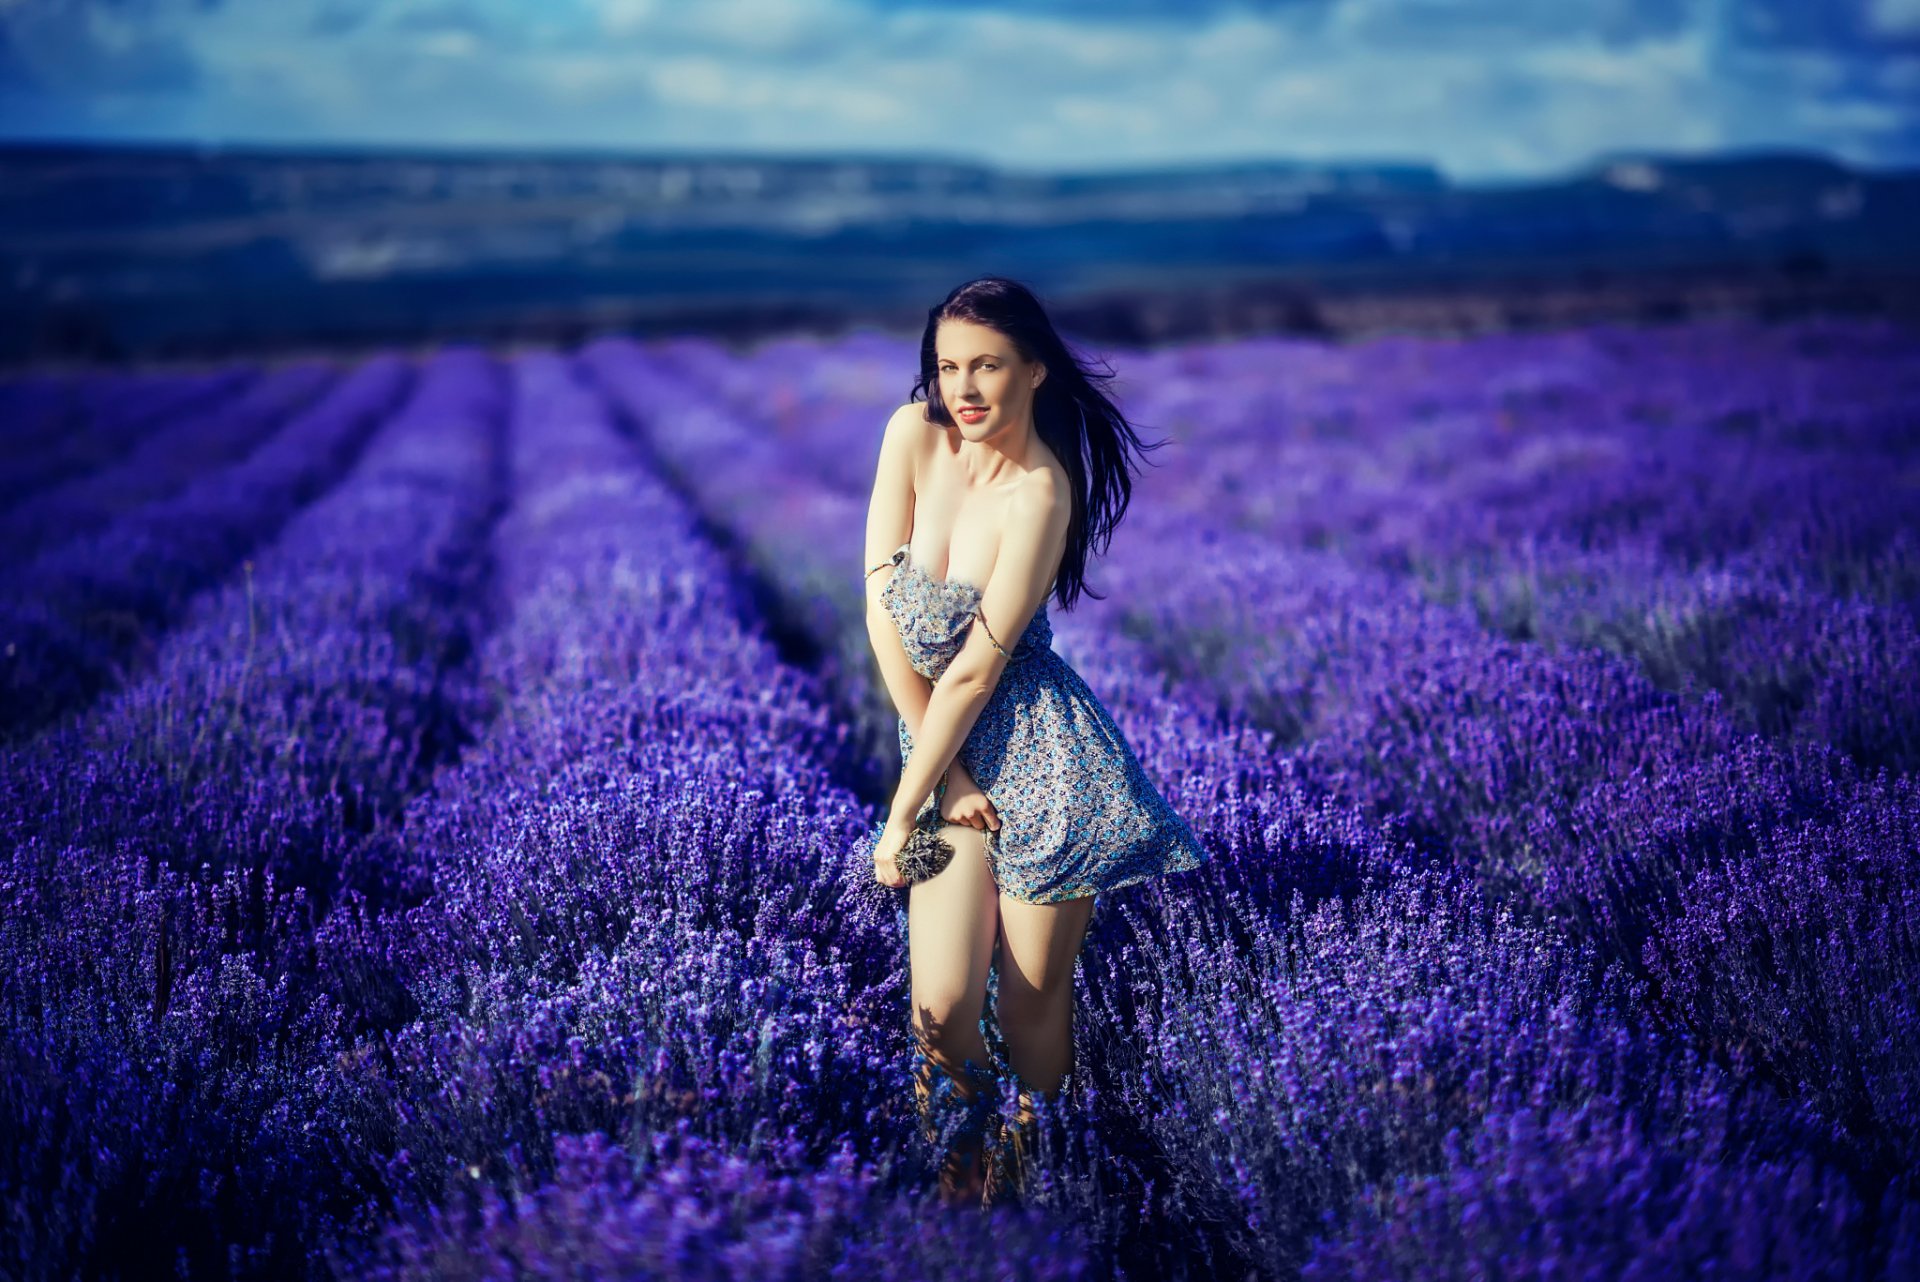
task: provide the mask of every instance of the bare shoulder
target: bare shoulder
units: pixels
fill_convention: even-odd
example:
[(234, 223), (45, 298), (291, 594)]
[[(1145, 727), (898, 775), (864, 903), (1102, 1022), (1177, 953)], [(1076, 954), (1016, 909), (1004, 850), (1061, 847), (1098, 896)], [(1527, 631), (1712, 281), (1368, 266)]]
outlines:
[(917, 460), (931, 438), (933, 425), (927, 420), (925, 402), (908, 402), (895, 409), (890, 415), (884, 434), (889, 445)]
[(1018, 483), (1009, 497), (1011, 513), (1015, 518), (1029, 524), (1050, 541), (1052, 537), (1063, 533), (1070, 520), (1072, 499), (1070, 482), (1061, 464), (1049, 453), (1046, 457), (1046, 465), (1031, 469)]
[(878, 469), (880, 474), (893, 476), (898, 482), (910, 485), (917, 481), (921, 468), (926, 431), (917, 406), (908, 404), (892, 411), (881, 434)]
[(903, 404), (893, 411), (888, 423), (887, 431), (922, 431), (932, 425), (926, 413), (928, 403), (911, 401)]

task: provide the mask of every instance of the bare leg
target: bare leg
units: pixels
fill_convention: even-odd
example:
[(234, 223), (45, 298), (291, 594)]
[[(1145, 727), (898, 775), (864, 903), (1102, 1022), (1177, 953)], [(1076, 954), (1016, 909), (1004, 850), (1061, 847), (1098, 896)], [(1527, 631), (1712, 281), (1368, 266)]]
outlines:
[[(931, 1075), (937, 1068), (952, 1078), (957, 1092), (976, 1112), (990, 1104), (983, 1094), (989, 1057), (979, 1026), (984, 1007), (987, 975), (999, 926), (997, 889), (986, 861), (983, 834), (969, 826), (945, 823), (938, 834), (953, 845), (956, 854), (943, 871), (909, 889), (908, 927), (914, 1038), (919, 1051), (915, 1086), (924, 1129), (934, 1139), (932, 1108), (937, 1085)], [(941, 1194), (953, 1201), (977, 1200), (983, 1176), (979, 1161), (983, 1137), (969, 1129), (942, 1160)]]
[(1021, 1084), (1016, 1115), (1002, 1126), (994, 1165), (982, 1198), (988, 1206), (1021, 1197), (1037, 1121), (1033, 1103), (1035, 1091), (1054, 1098), (1072, 1066), (1073, 968), (1093, 911), (1094, 895), (1046, 904), (1033, 904), (1002, 893), (999, 904), (1003, 943), (996, 1013), (1014, 1070)]
[(1044, 1091), (1055, 1090), (1072, 1064), (1072, 980), (1074, 964), (1093, 912), (1093, 895), (1045, 904), (1033, 904), (1002, 893), (998, 905), (1004, 942), (996, 1013), (1014, 1070), (1027, 1087)]

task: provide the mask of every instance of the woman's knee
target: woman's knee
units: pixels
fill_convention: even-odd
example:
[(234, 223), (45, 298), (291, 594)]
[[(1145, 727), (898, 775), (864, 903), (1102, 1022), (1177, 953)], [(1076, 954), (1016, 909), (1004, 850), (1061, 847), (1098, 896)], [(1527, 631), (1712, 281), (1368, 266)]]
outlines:
[(915, 985), (913, 1000), (913, 1028), (916, 1033), (933, 1038), (942, 1038), (977, 1024), (984, 1009), (984, 994), (971, 993), (960, 983), (938, 983), (924, 986)]
[(986, 1003), (985, 976), (973, 974), (975, 967), (969, 966), (929, 974), (919, 973), (913, 977), (911, 1030), (918, 1046), (943, 1062), (958, 1062), (959, 1056), (980, 1051), (980, 1024)]
[(1001, 915), (1005, 935), (996, 1015), (1001, 1027), (1044, 1034), (1065, 1027), (1071, 1015), (1074, 975), (1092, 904), (1091, 897), (1041, 909), (1003, 899)]
[(997, 894), (985, 865), (978, 832), (960, 825), (945, 825), (939, 831), (956, 846), (953, 865), (911, 889), (909, 905), (910, 962), (915, 1026), (935, 1036), (976, 1025), (984, 1008), (987, 973), (999, 927)]
[(986, 1049), (980, 1026), (981, 1003), (940, 1003), (916, 1004), (911, 1026), (914, 1044), (921, 1054), (956, 1077), (964, 1077), (968, 1072), (979, 1073), (986, 1062)]
[(1073, 993), (1070, 975), (1038, 987), (1019, 982), (1009, 983), (1003, 973), (995, 1008), (996, 1021), (1009, 1036), (1050, 1034), (1066, 1027), (1071, 1017)]

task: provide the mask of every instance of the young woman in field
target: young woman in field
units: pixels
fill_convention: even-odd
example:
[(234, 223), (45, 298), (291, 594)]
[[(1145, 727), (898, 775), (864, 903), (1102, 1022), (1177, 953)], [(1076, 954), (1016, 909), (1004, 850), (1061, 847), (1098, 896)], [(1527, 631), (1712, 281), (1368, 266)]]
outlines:
[[(886, 687), (899, 713), (902, 773), (887, 819), (868, 836), (876, 880), (906, 890), (917, 1097), (924, 1134), (937, 1138), (936, 1100), (955, 1094), (965, 1114), (940, 1164), (943, 1197), (991, 1203), (1018, 1193), (1032, 1138), (1034, 1091), (1056, 1100), (1071, 1076), (1074, 965), (1099, 893), (1200, 864), (1206, 856), (1190, 829), (1149, 781), (1112, 719), (1078, 674), (1050, 648), (1049, 597), (1069, 610), (1083, 590), (1089, 547), (1104, 549), (1129, 499), (1136, 434), (1093, 379), (1068, 351), (1035, 296), (1018, 282), (989, 276), (962, 285), (929, 312), (914, 397), (892, 414), (884, 432), (865, 530), (867, 629)], [(986, 1114), (1000, 1094), (981, 1028), (991, 967), (997, 975), (995, 1014), (1020, 1091), (1017, 1116), (1000, 1128), (988, 1160)], [(952, 850), (943, 868), (924, 858), (929, 830)]]

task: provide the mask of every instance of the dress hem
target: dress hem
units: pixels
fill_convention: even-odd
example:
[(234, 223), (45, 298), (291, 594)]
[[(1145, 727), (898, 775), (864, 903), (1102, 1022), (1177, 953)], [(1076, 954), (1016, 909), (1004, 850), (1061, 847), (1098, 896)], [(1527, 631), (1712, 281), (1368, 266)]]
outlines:
[(997, 890), (1020, 902), (1032, 904), (1047, 904), (1112, 892), (1154, 878), (1193, 870), (1208, 862), (1209, 856), (1202, 848), (1197, 856), (1191, 854), (1169, 861), (1158, 868), (1136, 871), (1113, 882), (1087, 888), (1087, 883), (1074, 883), (1073, 893), (1055, 893), (1039, 898), (1031, 898), (1009, 889), (1002, 883), (990, 860), (989, 867)]

